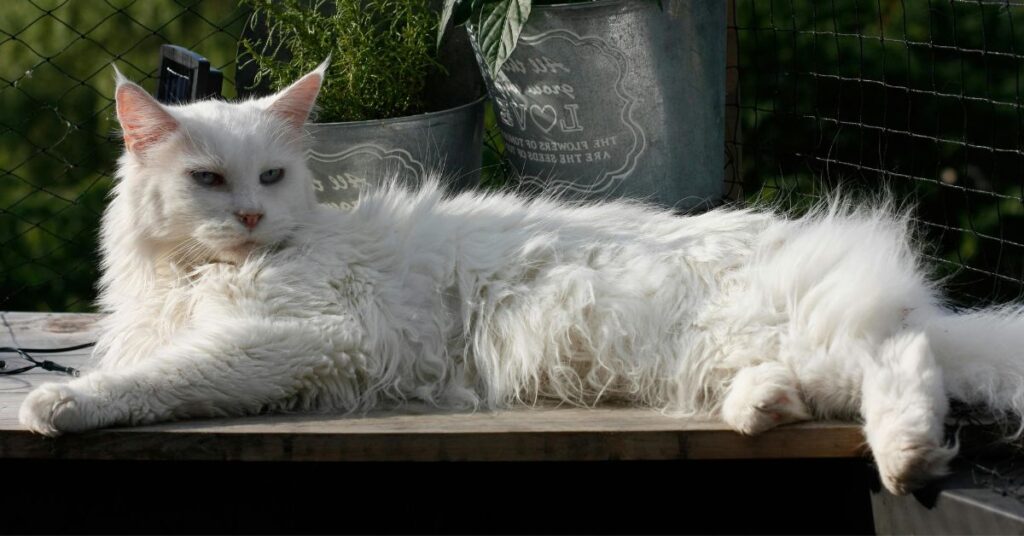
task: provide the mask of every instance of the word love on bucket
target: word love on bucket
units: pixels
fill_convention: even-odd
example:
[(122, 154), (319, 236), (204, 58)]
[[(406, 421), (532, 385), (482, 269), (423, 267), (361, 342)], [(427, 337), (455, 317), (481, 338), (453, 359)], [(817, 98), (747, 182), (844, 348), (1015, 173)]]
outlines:
[(524, 184), (554, 194), (595, 199), (623, 196), (638, 198), (679, 209), (711, 206), (720, 199), (724, 180), (724, 149), (725, 3), (666, 0), (661, 3), (642, 0), (601, 0), (594, 2), (535, 7), (512, 54), (494, 78), (485, 71), (485, 81), (494, 100), (507, 156)]
[[(642, 152), (644, 143), (643, 132), (628, 112), (635, 103), (625, 92), (619, 92), (624, 104), (619, 124), (613, 125), (617, 131), (609, 136), (594, 139), (590, 137), (592, 129), (585, 129), (580, 121), (576, 89), (570, 82), (558, 82), (559, 74), (571, 75), (572, 70), (564, 64), (544, 55), (525, 60), (510, 59), (496, 82), (499, 92), (509, 97), (498, 101), (499, 116), (504, 128), (526, 132), (532, 127), (546, 134), (557, 128), (563, 139), (548, 140), (538, 136), (527, 137), (505, 134), (506, 149), (512, 154), (533, 162), (559, 164), (573, 164), (612, 160), (611, 151), (621, 136), (632, 146), (626, 151), (616, 151), (621, 169), (605, 175), (612, 176), (628, 172), (635, 163), (636, 156)], [(533, 83), (521, 90), (505, 73), (538, 75), (545, 74), (551, 76), (549, 81)], [(616, 84), (617, 89), (621, 89), (621, 82)]]

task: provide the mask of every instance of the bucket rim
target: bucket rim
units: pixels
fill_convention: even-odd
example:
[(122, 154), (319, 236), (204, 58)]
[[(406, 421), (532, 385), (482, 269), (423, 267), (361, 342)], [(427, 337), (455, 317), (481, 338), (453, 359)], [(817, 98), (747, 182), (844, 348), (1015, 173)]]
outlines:
[(489, 94), (485, 91), (483, 94), (470, 102), (450, 108), (437, 111), (405, 116), (383, 119), (376, 119), (352, 121), (328, 122), (314, 122), (306, 123), (305, 127), (312, 127), (316, 128), (333, 127), (343, 128), (378, 125), (378, 126), (417, 122), (446, 116), (459, 114), (469, 108), (480, 106), (489, 98)]
[(530, 9), (535, 10), (545, 11), (552, 10), (564, 10), (587, 9), (599, 7), (607, 5), (623, 4), (640, 3), (635, 0), (596, 0), (584, 2), (565, 0), (561, 2), (552, 4), (535, 5)]

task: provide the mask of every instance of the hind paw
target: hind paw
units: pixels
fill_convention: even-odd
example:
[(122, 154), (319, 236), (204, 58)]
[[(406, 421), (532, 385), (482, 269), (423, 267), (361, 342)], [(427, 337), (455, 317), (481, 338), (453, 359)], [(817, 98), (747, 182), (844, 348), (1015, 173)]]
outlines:
[(811, 415), (802, 399), (795, 379), (786, 367), (775, 363), (764, 363), (757, 366), (741, 370), (733, 380), (722, 406), (721, 415), (724, 421), (735, 430), (746, 435), (754, 435), (779, 425), (810, 419)]
[(893, 494), (901, 495), (909, 493), (923, 486), (930, 481), (949, 474), (948, 464), (956, 455), (958, 449), (944, 447), (934, 442), (917, 443), (913, 442), (898, 442), (891, 445), (876, 448), (873, 453), (883, 485)]

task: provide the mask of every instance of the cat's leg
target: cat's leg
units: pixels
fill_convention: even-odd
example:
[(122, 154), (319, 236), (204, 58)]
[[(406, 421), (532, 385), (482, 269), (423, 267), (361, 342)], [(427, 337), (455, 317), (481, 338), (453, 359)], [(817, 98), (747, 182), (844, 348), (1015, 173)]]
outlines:
[(957, 448), (947, 448), (944, 443), (944, 421), (949, 407), (940, 368), (935, 363), (926, 335), (920, 332), (905, 332), (896, 335), (884, 343), (877, 360), (867, 364), (863, 377), (861, 410), (864, 420), (865, 435), (877, 464), (883, 484), (893, 493), (904, 494), (935, 478), (946, 474), (948, 462), (955, 456)]
[(811, 415), (802, 399), (797, 380), (789, 368), (779, 363), (766, 362), (758, 365), (741, 369), (735, 376), (731, 382), (721, 407), (721, 416), (728, 425), (740, 433), (751, 435), (765, 431), (778, 425), (810, 419)]
[(144, 424), (183, 418), (226, 416), (252, 414), (300, 396), (327, 398), (336, 406), (354, 402), (357, 392), (352, 387), (362, 362), (357, 336), (345, 336), (336, 328), (330, 338), (320, 330), (298, 322), (265, 321), (241, 323), (212, 332), (191, 332), (182, 334), (179, 342), (158, 350), (150, 360), (127, 368), (99, 370), (64, 384), (47, 383), (31, 392), (20, 408), (19, 419), (29, 430), (50, 436), (116, 425)]

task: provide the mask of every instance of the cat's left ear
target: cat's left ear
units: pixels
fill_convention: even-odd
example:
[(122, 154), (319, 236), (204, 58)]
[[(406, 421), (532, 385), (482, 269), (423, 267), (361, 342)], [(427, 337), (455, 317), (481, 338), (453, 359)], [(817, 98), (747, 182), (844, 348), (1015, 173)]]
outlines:
[(329, 56), (318, 67), (275, 95), (270, 98), (270, 103), (267, 110), (283, 119), (296, 129), (301, 129), (310, 115), (323, 82), (324, 76), (330, 60)]
[(116, 87), (115, 96), (117, 117), (121, 125), (125, 144), (129, 151), (140, 154), (150, 147), (165, 139), (168, 135), (178, 129), (178, 123), (162, 105), (143, 88), (131, 82), (114, 66)]

